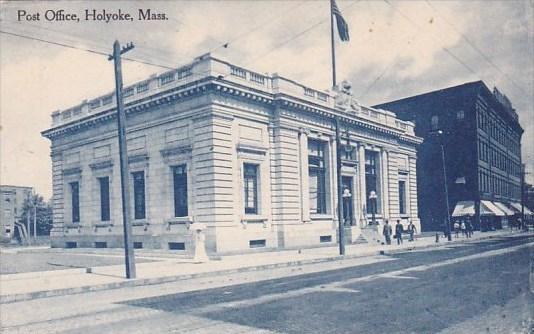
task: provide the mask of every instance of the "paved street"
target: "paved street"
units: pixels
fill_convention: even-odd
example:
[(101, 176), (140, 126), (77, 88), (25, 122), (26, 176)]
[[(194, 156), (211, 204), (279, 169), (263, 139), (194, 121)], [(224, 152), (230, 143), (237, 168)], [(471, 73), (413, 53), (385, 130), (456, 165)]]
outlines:
[(288, 268), (242, 273), (149, 286), (127, 288), (7, 304), (2, 307), (2, 324), (5, 333), (253, 333), (527, 333), (532, 324), (534, 300), (529, 276), (533, 255), (534, 238), (522, 235), (512, 236), (444, 247)]

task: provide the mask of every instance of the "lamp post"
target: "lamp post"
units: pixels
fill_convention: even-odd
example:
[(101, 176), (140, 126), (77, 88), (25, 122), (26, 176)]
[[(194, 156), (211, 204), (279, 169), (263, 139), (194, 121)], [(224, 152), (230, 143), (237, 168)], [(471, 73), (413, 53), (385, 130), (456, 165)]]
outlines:
[(369, 197), (370, 202), (371, 206), (371, 215), (372, 213), (371, 224), (374, 225), (375, 225), (376, 222), (375, 217), (377, 210), (377, 197), (378, 197), (375, 191), (374, 190), (370, 192)]
[(351, 195), (350, 189), (346, 188), (343, 190), (343, 194), (342, 196), (343, 200), (344, 216), (344, 221), (345, 225), (347, 224), (347, 220), (349, 220), (349, 225), (352, 225), (352, 222), (350, 208), (350, 202), (352, 198), (352, 193)]
[(448, 190), (447, 182), (446, 167), (445, 156), (444, 145), (442, 136), (444, 133), (441, 129), (430, 133), (438, 136), (440, 145), (442, 165), (443, 179), (443, 183), (445, 199), (446, 207), (446, 229), (448, 242), (452, 240), (451, 233), (450, 209), (449, 203)]

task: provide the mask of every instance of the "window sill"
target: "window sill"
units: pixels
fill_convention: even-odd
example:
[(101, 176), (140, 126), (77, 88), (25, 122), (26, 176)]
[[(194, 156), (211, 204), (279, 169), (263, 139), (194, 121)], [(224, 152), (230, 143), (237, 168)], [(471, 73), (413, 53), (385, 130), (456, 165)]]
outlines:
[(188, 230), (193, 222), (193, 218), (190, 216), (185, 216), (183, 217), (173, 217), (169, 219), (166, 220), (167, 228), (167, 230), (170, 230), (171, 226), (174, 225), (185, 225)]
[(79, 222), (77, 223), (66, 223), (64, 224), (64, 228), (69, 229), (77, 229), (81, 228), (81, 224)]
[(93, 222), (92, 226), (96, 228), (101, 227), (112, 227), (113, 225), (113, 223), (112, 222), (104, 221), (100, 222), (100, 221), (98, 222)]
[(333, 219), (333, 216), (330, 214), (311, 214), (310, 216), (311, 220), (329, 220)]
[(263, 224), (263, 227), (267, 227), (267, 223), (268, 219), (266, 216), (256, 215), (246, 215), (241, 219), (241, 223), (243, 226), (243, 228), (246, 228), (248, 223), (256, 224), (260, 223)]
[(149, 225), (148, 221), (145, 219), (136, 219), (138, 220), (134, 220), (131, 225), (134, 226), (142, 226)]
[(173, 217), (167, 220), (166, 222), (169, 224), (178, 224), (193, 223), (193, 220), (191, 216), (184, 216), (182, 217)]

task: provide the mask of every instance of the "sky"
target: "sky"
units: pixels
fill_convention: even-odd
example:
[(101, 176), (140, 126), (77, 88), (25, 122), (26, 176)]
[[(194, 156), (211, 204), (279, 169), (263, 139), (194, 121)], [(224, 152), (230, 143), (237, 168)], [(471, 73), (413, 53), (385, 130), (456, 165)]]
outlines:
[[(217, 57), (261, 73), (276, 73), (320, 90), (331, 88), (330, 23), (328, 1), (222, 1), (109, 1), (0, 2), (0, 30), (72, 46), (68, 48), (0, 33), (0, 184), (32, 186), (47, 199), (51, 196), (50, 142), (39, 133), (51, 126), (51, 112), (75, 106), (83, 100), (109, 93), (114, 90), (113, 65), (105, 55), (79, 50), (83, 49), (109, 54), (116, 38), (122, 43), (133, 42), (135, 46), (128, 56), (154, 65), (123, 61), (124, 85), (190, 62), (199, 55), (210, 52)], [(518, 113), (525, 132), (522, 141), (523, 159), (527, 166), (527, 181), (534, 184), (534, 10), (532, 1), (336, 1), (349, 27), (350, 43), (336, 42), (338, 80), (352, 81), (354, 96), (363, 105), (371, 105), (482, 79), (491, 90), (495, 86), (509, 97)], [(85, 10), (112, 13), (131, 13), (134, 21), (85, 21)], [(166, 14), (167, 20), (137, 21), (138, 9), (149, 9), (154, 13)], [(80, 21), (47, 20), (44, 14), (60, 12), (79, 15)], [(28, 16), (19, 16), (24, 10)]]

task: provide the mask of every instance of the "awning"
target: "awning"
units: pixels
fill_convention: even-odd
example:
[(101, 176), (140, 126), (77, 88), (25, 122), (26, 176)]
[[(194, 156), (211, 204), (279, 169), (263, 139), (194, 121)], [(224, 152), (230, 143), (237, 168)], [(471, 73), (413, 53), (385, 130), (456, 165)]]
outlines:
[(496, 206), (508, 216), (512, 216), (516, 213), (514, 211), (509, 209), (504, 203), (498, 202), (494, 202), (492, 203)]
[(501, 216), (505, 216), (507, 215), (490, 201), (484, 200), (482, 200), (481, 203), (481, 215), (483, 215), (483, 207), (489, 211), (490, 211), (489, 215)]
[[(510, 205), (517, 213), (522, 213), (522, 207), (520, 203), (515, 202), (511, 202)], [(534, 213), (525, 206), (524, 207), (524, 213), (528, 215), (534, 215)]]
[(474, 216), (475, 212), (474, 201), (459, 201), (456, 205), (452, 214), (453, 217), (470, 216)]

